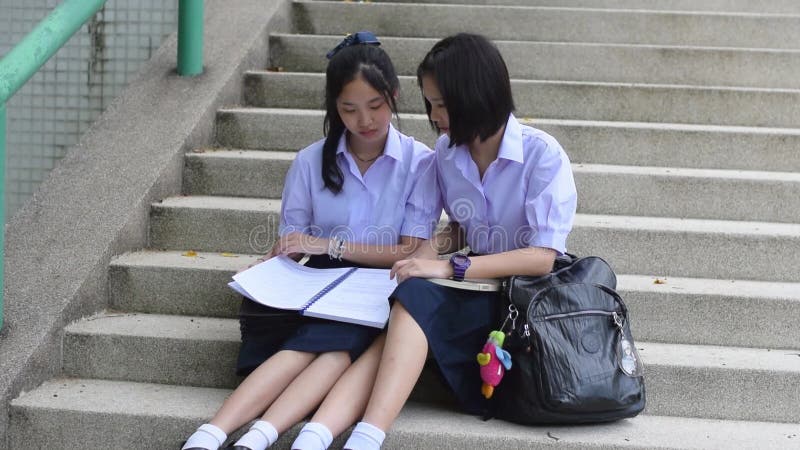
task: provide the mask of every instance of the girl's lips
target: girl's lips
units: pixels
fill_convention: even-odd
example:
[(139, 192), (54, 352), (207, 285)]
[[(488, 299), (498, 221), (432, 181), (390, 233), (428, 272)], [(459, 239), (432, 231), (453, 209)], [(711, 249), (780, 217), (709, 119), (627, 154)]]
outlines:
[(367, 131), (360, 131), (359, 134), (364, 137), (370, 137), (374, 136), (377, 132), (377, 130), (371, 130)]

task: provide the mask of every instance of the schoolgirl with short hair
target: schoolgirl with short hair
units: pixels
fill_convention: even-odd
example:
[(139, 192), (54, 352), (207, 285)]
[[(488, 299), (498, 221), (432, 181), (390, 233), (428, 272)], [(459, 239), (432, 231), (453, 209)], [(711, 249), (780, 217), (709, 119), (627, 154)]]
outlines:
[[(325, 138), (300, 151), (289, 169), (283, 190), (279, 239), (265, 259), (278, 255), (310, 255), (308, 266), (320, 268), (354, 266), (387, 268), (412, 254), (423, 241), (431, 237), (441, 211), (436, 182), (433, 153), (428, 147), (397, 131), (392, 124), (399, 82), (391, 61), (372, 32), (360, 32), (349, 36), (329, 54), (325, 92)], [(301, 421), (326, 398), (324, 408), (336, 410), (336, 415), (324, 416), (306, 425), (291, 448), (304, 450), (329, 445), (333, 437), (355, 423), (362, 414), (373, 383), (383, 343), (380, 329), (307, 317), (270, 308), (245, 299), (240, 310), (242, 341), (236, 372), (247, 376), (208, 423), (200, 426), (183, 446), (184, 450), (217, 450), (232, 432), (261, 415), (260, 419), (231, 448), (238, 450), (263, 450), (275, 442), (279, 434)]]
[[(498, 314), (498, 294), (457, 289), (430, 282), (425, 278), (496, 278), (514, 275), (542, 275), (551, 271), (556, 255), (566, 252), (566, 241), (573, 224), (577, 197), (569, 160), (559, 143), (545, 132), (519, 123), (512, 113), (514, 106), (507, 68), (498, 49), (481, 35), (460, 34), (438, 41), (419, 65), (417, 75), (431, 124), (442, 134), (435, 145), (437, 176), (449, 222), (448, 227), (419, 249), (413, 257), (396, 262), (391, 271), (400, 283), (392, 295), (394, 301), (377, 378), (364, 416), (344, 446), (351, 450), (379, 449), (387, 431), (401, 410), (420, 374), (429, 351), (464, 411), (475, 415), (485, 412), (487, 405), (481, 391), (482, 383), (476, 358), (490, 331), (500, 325)], [(470, 255), (456, 253), (448, 260), (438, 259), (438, 255), (455, 252), (469, 245)]]

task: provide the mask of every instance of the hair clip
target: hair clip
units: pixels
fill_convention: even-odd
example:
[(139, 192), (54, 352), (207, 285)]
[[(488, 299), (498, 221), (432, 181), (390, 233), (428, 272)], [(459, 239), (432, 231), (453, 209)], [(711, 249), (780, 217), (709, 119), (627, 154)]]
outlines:
[(360, 44), (381, 46), (381, 44), (375, 34), (369, 31), (359, 31), (359, 32), (348, 34), (337, 46), (327, 53), (326, 58), (330, 59), (334, 56), (341, 50), (344, 48)]

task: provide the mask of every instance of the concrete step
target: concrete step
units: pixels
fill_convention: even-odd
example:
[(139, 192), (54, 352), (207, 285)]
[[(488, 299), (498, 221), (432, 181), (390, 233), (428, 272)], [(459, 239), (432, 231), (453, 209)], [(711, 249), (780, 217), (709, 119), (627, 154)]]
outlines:
[(279, 222), (280, 200), (203, 196), (169, 198), (152, 205), (150, 221), (150, 247), (157, 249), (192, 249), (198, 251), (210, 251), (263, 254), (270, 249), (275, 240)]
[[(578, 211), (584, 213), (735, 220), (760, 220), (774, 222), (800, 222), (800, 174), (779, 172), (734, 171), (575, 164), (573, 170), (580, 198)], [(184, 176), (184, 192), (193, 195), (219, 195), (280, 198), (286, 173), (294, 156), (294, 152), (272, 152), (237, 150), (187, 154)]]
[[(86, 449), (124, 448), (129, 450), (150, 449), (174, 449), (202, 423), (210, 418), (229, 392), (223, 389), (195, 388), (165, 385), (81, 379), (60, 379), (51, 381), (13, 401), (11, 411), (11, 448)], [(790, 448), (800, 436), (796, 424), (696, 419), (647, 415), (603, 425), (561, 427), (555, 426), (523, 427), (496, 420), (485, 422), (475, 417), (457, 413), (440, 406), (408, 403), (400, 414), (383, 446), (386, 450), (421, 448), (437, 449), (454, 448), (495, 450), (551, 448), (553, 444), (572, 449), (595, 447), (644, 449), (659, 448), (691, 449), (704, 448)], [(296, 427), (284, 435), (272, 449), (288, 450), (300, 427)], [(332, 448), (340, 448), (346, 438), (346, 434), (334, 441)]]
[[(606, 257), (619, 273), (630, 273), (722, 279), (743, 279), (771, 281), (800, 281), (800, 225), (775, 223), (578, 214), (567, 245), (570, 251), (585, 255), (592, 254)], [(192, 249), (200, 251), (250, 253), (263, 253), (270, 249), (276, 234), (280, 201), (273, 200), (221, 197), (192, 196), (169, 198), (153, 205), (151, 212), (151, 247), (167, 249)], [(743, 256), (747, 258), (748, 264), (741, 264)]]
[(800, 281), (800, 271), (794, 268), (800, 267), (800, 225), (755, 222), (578, 214), (567, 244), (570, 251), (585, 255), (600, 255), (607, 259), (618, 273), (651, 274), (663, 276), (796, 282)]
[(212, 151), (195, 152), (186, 154), (183, 181), (183, 193), (197, 195), (219, 195), (276, 198), (281, 198), (286, 173), (295, 157), (295, 152), (259, 151), (246, 150)]
[(240, 343), (239, 322), (234, 319), (212, 318), (204, 317), (110, 312), (93, 316), (71, 324), (65, 328), (63, 374), (67, 376), (207, 387), (235, 387), (240, 380), (235, 375), (235, 365)]
[[(740, 347), (800, 348), (800, 335), (794, 331), (800, 320), (800, 285), (793, 283), (773, 283), (738, 280), (722, 280), (619, 274), (618, 289), (632, 313), (636, 338), (649, 341), (693, 344), (728, 345)], [(118, 310), (146, 313), (236, 318), (240, 298), (225, 285), (237, 270), (254, 261), (255, 255), (235, 255), (226, 257), (216, 253), (199, 252), (196, 256), (186, 256), (180, 251), (142, 251), (119, 256), (112, 263), (109, 276), (112, 307)]]
[[(239, 342), (238, 321), (231, 319), (214, 319), (197, 317), (137, 314), (101, 314), (69, 325), (65, 330), (64, 355), (66, 376), (184, 385), (233, 388), (238, 382), (233, 373)], [(648, 406), (648, 414), (740, 420), (800, 422), (800, 411), (795, 406), (800, 400), (800, 353), (796, 350), (777, 350), (650, 343), (639, 340), (637, 345), (646, 367)]]
[[(495, 41), (503, 55), (512, 78), (544, 80), (723, 86), (800, 89), (800, 50), (768, 50), (715, 47), (697, 47), (583, 43), (512, 41)], [(341, 36), (302, 35), (294, 34), (273, 34), (270, 38), (270, 66), (292, 72), (324, 72), (328, 61), (323, 56), (341, 40)], [(412, 39), (381, 36), (382, 46), (390, 56), (399, 74), (415, 76), (417, 66), (422, 58), (438, 39), (418, 38)]]
[[(558, 139), (574, 163), (590, 163), (597, 164), (777, 171), (800, 171), (800, 158), (796, 157), (796, 149), (800, 147), (800, 130), (774, 128), (709, 126), (628, 122), (559, 120), (518, 118), (524, 123), (547, 131)], [(221, 146), (236, 149), (260, 149), (296, 151), (322, 138), (323, 110), (249, 108), (224, 108), (217, 112), (216, 139)], [(401, 130), (432, 147), (437, 137), (431, 129), (426, 116), (421, 114), (402, 114), (400, 118)]]
[(116, 310), (147, 313), (231, 318), (236, 317), (241, 297), (226, 286), (233, 274), (254, 262), (258, 256), (249, 254), (189, 253), (182, 251), (151, 251), (147, 250), (123, 254), (114, 258), (109, 267), (109, 289), (110, 307)]
[[(484, 5), (445, 5), (429, 4), (424, 7), (413, 4), (343, 2), (298, 0), (293, 3), (294, 29), (297, 33), (310, 34), (345, 35), (355, 30), (369, 29), (379, 36), (430, 37), (437, 38), (464, 31), (466, 24), (480, 24), (479, 32), (492, 39), (530, 41), (585, 42), (764, 48), (800, 48), (800, 16), (790, 15), (701, 13), (697, 12), (543, 7), (531, 7)], [(401, 16), (404, 20), (385, 20)]]
[[(800, 126), (800, 90), (708, 87), (695, 86), (524, 80), (511, 80), (518, 116), (539, 118), (679, 123), (717, 125), (731, 125), (793, 128)], [(323, 100), (324, 73), (296, 73), (261, 71), (249, 71), (245, 76), (245, 103), (252, 106), (279, 108), (319, 109)], [(424, 106), (419, 96), (416, 77), (402, 76), (400, 89), (404, 94), (397, 101), (401, 112), (424, 113)]]
[(754, 2), (750, 0), (706, 0), (699, 2), (692, 0), (536, 0), (391, 0), (392, 3), (439, 4), (499, 5), (518, 6), (541, 6), (567, 8), (598, 8), (607, 9), (696, 11), (721, 12), (747, 12), (761, 14), (769, 13), (776, 14), (800, 14), (800, 4), (792, 0), (771, 0), (767, 2)]
[(768, 222), (800, 223), (800, 173), (661, 168), (651, 167), (578, 164), (572, 166), (579, 195), (578, 211), (582, 213), (705, 219), (740, 220), (756, 220)]
[(638, 338), (655, 342), (770, 348), (800, 348), (800, 334), (796, 331), (800, 318), (800, 284), (735, 280), (724, 280), (618, 274), (618, 291), (625, 301), (631, 313), (633, 330)]

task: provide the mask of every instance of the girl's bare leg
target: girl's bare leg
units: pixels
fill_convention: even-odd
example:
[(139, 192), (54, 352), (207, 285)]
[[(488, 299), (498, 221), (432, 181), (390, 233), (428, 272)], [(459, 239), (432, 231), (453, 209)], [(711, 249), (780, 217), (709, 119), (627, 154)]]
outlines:
[(284, 350), (270, 357), (248, 376), (226, 400), (210, 422), (229, 434), (255, 418), (264, 411), (266, 407), (272, 403), (296, 377), (314, 361), (317, 355), (312, 353)]
[(363, 415), (374, 385), (386, 338), (386, 334), (381, 334), (371, 345), (345, 372), (333, 387), (311, 420), (325, 425), (331, 432), (333, 436), (339, 435), (359, 420)]
[(297, 376), (269, 407), (261, 419), (273, 425), (278, 432), (282, 433), (303, 419), (319, 405), (337, 381), (351, 364), (349, 353), (342, 351), (322, 353)]
[(423, 368), (427, 356), (428, 346), (424, 333), (417, 323), (400, 302), (396, 302), (392, 308), (387, 335), (374, 386), (366, 410), (363, 421), (385, 431), (389, 429), (407, 400)]

